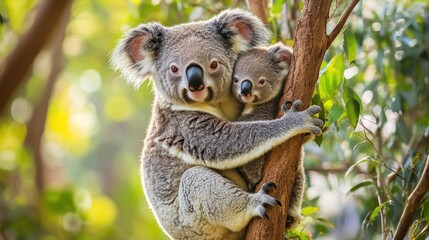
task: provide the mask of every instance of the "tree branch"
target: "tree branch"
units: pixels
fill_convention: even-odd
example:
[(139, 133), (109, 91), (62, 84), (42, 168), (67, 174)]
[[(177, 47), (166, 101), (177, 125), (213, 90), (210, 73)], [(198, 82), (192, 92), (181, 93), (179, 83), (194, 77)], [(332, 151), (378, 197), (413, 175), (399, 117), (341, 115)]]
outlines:
[[(329, 16), (330, 0), (306, 0), (303, 7), (301, 16), (298, 21), (295, 37), (294, 54), (284, 90), (284, 94), (280, 102), (290, 101), (301, 99), (305, 108), (309, 106), (312, 95), (318, 78), (320, 66), (325, 53), (326, 39), (326, 21)], [(294, 182), (298, 165), (298, 160), (301, 156), (302, 136), (296, 136), (283, 144), (273, 149), (267, 158), (265, 166), (264, 177), (261, 183), (268, 181), (276, 182), (278, 187), (274, 195), (278, 199), (284, 204), (281, 208), (269, 208), (268, 213), (270, 221), (254, 217), (249, 226), (246, 240), (265, 239), (283, 239), (284, 237), (286, 218), (288, 207), (289, 199)]]
[(63, 56), (62, 51), (62, 45), (70, 15), (71, 9), (71, 0), (66, 5), (65, 11), (59, 20), (60, 24), (55, 27), (53, 35), (51, 39), (51, 57), (50, 55), (51, 68), (45, 88), (41, 98), (35, 108), (34, 113), (28, 125), (27, 143), (32, 150), (36, 169), (35, 180), (38, 191), (40, 193), (42, 192), (46, 183), (45, 175), (46, 177), (46, 169), (41, 150), (41, 142), (45, 127), (50, 100), (54, 87), (56, 81), (63, 68), (62, 61)]
[(265, 25), (268, 25), (268, 6), (267, 0), (246, 0), (247, 5), (250, 11), (255, 15), (260, 18)]
[(406, 235), (413, 220), (413, 216), (416, 210), (421, 206), (420, 204), (423, 198), (427, 193), (429, 189), (429, 155), (426, 160), (425, 166), (423, 172), (417, 185), (409, 197), (406, 205), (404, 209), (397, 228), (393, 238), (393, 240), (400, 240), (404, 239), (405, 235)]
[(326, 49), (330, 48), (329, 47), (332, 43), (335, 38), (336, 38), (343, 28), (347, 20), (355, 7), (360, 0), (352, 0), (346, 8), (342, 15), (341, 16), (338, 23), (337, 24), (333, 29), (329, 35), (327, 36)]
[(37, 15), (32, 25), (27, 32), (23, 35), (15, 48), (3, 62), (0, 68), (0, 112), (3, 111), (10, 98), (16, 89), (23, 80), (28, 72), (34, 60), (54, 30), (67, 5), (73, 1), (71, 0), (44, 0), (39, 7)]
[[(301, 99), (303, 103), (303, 108), (307, 108), (310, 104), (319, 74), (320, 67), (324, 56), (327, 49), (330, 45), (326, 32), (326, 27), (329, 16), (329, 11), (331, 4), (331, 0), (305, 0), (301, 16), (298, 21), (294, 42), (293, 57), (290, 69), (280, 103)], [(256, 189), (260, 188), (262, 183), (269, 181), (276, 183), (278, 188), (273, 195), (284, 204), (281, 208), (268, 208), (269, 221), (259, 218), (253, 218), (249, 225), (246, 240), (284, 239), (285, 228), (287, 211), (292, 188), (295, 178), (298, 165), (298, 159), (301, 158), (302, 136), (296, 136), (271, 151), (266, 160), (263, 179)], [(330, 42), (338, 35), (331, 35)], [(349, 15), (342, 17), (344, 22)]]

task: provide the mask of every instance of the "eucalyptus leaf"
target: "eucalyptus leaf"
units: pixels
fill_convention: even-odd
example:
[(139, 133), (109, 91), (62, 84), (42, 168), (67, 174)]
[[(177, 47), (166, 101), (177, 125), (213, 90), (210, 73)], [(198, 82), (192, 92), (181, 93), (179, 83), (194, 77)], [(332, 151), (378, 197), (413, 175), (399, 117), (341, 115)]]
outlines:
[(303, 208), (302, 207), (301, 214), (304, 216), (309, 216), (315, 213), (319, 210), (319, 208), (312, 206), (308, 206)]
[(356, 39), (354, 35), (350, 30), (346, 28), (343, 33), (344, 39), (343, 48), (346, 55), (350, 63), (354, 63), (356, 58), (357, 48), (357, 44)]
[(346, 105), (346, 108), (347, 116), (353, 128), (356, 128), (359, 117), (362, 111), (362, 103), (360, 98), (351, 88), (347, 86), (346, 82), (344, 82), (344, 86), (343, 99)]
[(361, 182), (352, 187), (347, 193), (348, 194), (352, 192), (354, 192), (359, 189), (363, 187), (368, 186), (374, 184), (372, 180), (365, 180)]
[(335, 228), (335, 225), (326, 219), (322, 218), (315, 218), (316, 221), (330, 228)]
[(341, 116), (343, 114), (344, 110), (344, 109), (340, 104), (336, 103), (334, 103), (330, 109), (328, 115), (328, 120), (325, 124), (325, 126), (329, 126), (336, 122)]
[(348, 169), (345, 174), (345, 178), (346, 177), (353, 171), (356, 166), (362, 163), (370, 161), (371, 160), (367, 157), (364, 158), (355, 163), (351, 166)]
[(392, 200), (389, 200), (385, 202), (380, 205), (373, 210), (369, 218), (369, 223), (375, 222), (374, 221), (379, 214), (383, 207), (387, 204), (391, 205), (393, 203)]

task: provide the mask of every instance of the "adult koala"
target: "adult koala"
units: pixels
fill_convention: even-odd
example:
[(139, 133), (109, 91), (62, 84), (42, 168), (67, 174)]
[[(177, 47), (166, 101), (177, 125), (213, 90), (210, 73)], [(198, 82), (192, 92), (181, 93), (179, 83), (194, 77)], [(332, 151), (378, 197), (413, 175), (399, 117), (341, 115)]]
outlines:
[(266, 193), (276, 185), (267, 182), (258, 193), (248, 193), (223, 176), (236, 180), (237, 175), (225, 174), (226, 170), (233, 169), (249, 162), (294, 135), (309, 132), (317, 135), (321, 133), (321, 121), (311, 117), (321, 109), (315, 106), (299, 113), (293, 108), (280, 119), (269, 121), (247, 122), (229, 122), (224, 119), (233, 118), (241, 112), (229, 103), (234, 102), (230, 92), (233, 66), (238, 54), (254, 46), (268, 43), (269, 32), (255, 16), (240, 10), (228, 10), (207, 21), (194, 22), (170, 27), (164, 27), (156, 23), (143, 24), (129, 31), (119, 43), (112, 56), (112, 63), (116, 68), (121, 70), (131, 83), (139, 85), (148, 74), (153, 74), (155, 95), (151, 123), (146, 137), (141, 159), (142, 181), (146, 197), (161, 227), (172, 239), (239, 239), (243, 234), (243, 230), (253, 216), (267, 217), (264, 205), (280, 205), (279, 201)]

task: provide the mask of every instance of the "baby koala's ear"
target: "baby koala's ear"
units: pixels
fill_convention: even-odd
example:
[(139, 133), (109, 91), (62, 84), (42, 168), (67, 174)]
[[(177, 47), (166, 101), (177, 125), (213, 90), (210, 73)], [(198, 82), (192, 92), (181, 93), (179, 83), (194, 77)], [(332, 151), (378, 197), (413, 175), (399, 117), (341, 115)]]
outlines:
[(126, 78), (128, 82), (136, 87), (140, 85), (151, 72), (154, 63), (154, 59), (157, 54), (162, 42), (165, 30), (163, 26), (157, 23), (151, 23), (147, 24), (142, 24), (128, 31), (120, 41), (111, 55), (110, 63), (115, 70), (120, 70)]
[(293, 53), (291, 48), (281, 43), (277, 43), (269, 48), (269, 54), (270, 58), (282, 68), (285, 69), (289, 69), (291, 63), (293, 58)]
[(209, 21), (210, 26), (213, 28), (215, 33), (220, 35), (222, 38), (229, 46), (235, 54), (238, 54), (244, 52), (253, 47), (258, 46), (264, 46), (268, 45), (271, 33), (258, 17), (246, 11), (238, 9), (230, 9), (222, 12)]

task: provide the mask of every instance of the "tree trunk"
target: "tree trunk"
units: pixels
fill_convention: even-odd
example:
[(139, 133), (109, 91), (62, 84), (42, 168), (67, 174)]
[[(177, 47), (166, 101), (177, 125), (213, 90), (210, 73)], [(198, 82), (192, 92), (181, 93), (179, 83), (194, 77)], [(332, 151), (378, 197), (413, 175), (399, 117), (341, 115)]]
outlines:
[(63, 69), (63, 60), (62, 45), (69, 20), (71, 12), (71, 7), (72, 3), (70, 0), (66, 5), (66, 7), (57, 25), (53, 30), (54, 31), (50, 40), (52, 40), (46, 44), (50, 46), (50, 63), (51, 69), (42, 95), (38, 103), (36, 104), (33, 115), (28, 124), (27, 123), (28, 131), (26, 141), (33, 154), (36, 172), (35, 175), (35, 181), (39, 196), (46, 186), (48, 173), (57, 174), (58, 171), (47, 171), (48, 169), (43, 158), (42, 151), (42, 137), (44, 133), (50, 100), (53, 92), (55, 83), (59, 75)]
[(3, 111), (10, 98), (20, 84), (25, 78), (34, 60), (49, 38), (58, 23), (66, 8), (73, 0), (43, 0), (37, 10), (38, 12), (32, 25), (27, 32), (23, 35), (15, 48), (3, 62), (0, 66), (0, 113)]
[[(338, 23), (329, 36), (326, 32), (327, 21), (329, 18), (329, 11), (332, 0), (305, 0), (301, 16), (298, 22), (295, 36), (293, 52), (293, 59), (284, 90), (284, 94), (279, 103), (301, 99), (303, 103), (302, 110), (309, 107), (311, 100), (319, 74), (320, 67), (325, 53), (332, 42), (342, 29), (346, 20), (359, 0), (353, 0), (345, 10)], [(275, 197), (282, 202), (283, 206), (280, 208), (268, 208), (269, 221), (261, 218), (254, 218), (249, 225), (246, 240), (284, 239), (286, 218), (288, 207), (289, 199), (296, 174), (298, 160), (301, 154), (302, 140), (302, 136), (296, 136), (279, 146), (273, 149), (267, 158), (262, 183), (271, 181), (277, 184), (277, 189), (274, 193)], [(248, 7), (252, 12), (252, 7)], [(257, 188), (261, 188), (261, 184)]]

